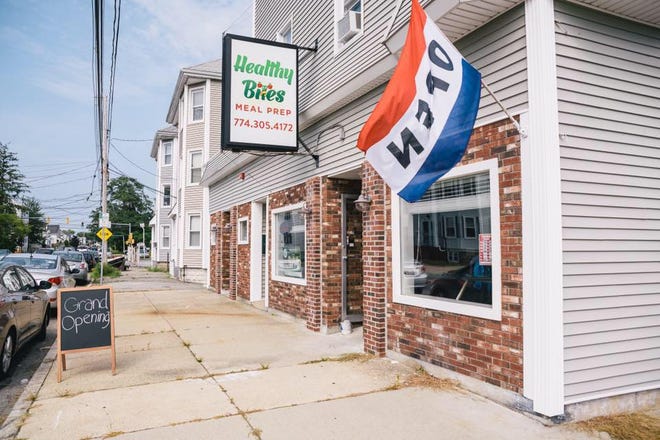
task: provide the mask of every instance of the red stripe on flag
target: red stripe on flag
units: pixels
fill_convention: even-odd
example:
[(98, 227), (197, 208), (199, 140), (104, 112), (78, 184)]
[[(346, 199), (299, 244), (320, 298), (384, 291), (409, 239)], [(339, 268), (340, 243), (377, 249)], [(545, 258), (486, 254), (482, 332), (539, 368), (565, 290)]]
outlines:
[(415, 78), (422, 58), (427, 48), (423, 32), (426, 20), (426, 15), (417, 0), (413, 0), (411, 16), (409, 28), (405, 43), (397, 66), (380, 100), (359, 134), (357, 147), (361, 150), (366, 152), (370, 147), (388, 135), (392, 128), (402, 117), (411, 104), (416, 94)]

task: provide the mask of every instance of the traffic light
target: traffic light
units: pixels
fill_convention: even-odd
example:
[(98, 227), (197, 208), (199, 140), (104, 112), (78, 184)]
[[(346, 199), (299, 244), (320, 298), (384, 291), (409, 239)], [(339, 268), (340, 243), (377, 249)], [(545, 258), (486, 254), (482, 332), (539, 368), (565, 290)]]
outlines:
[(50, 224), (51, 220), (50, 216), (49, 218), (48, 216), (46, 219), (46, 224)]
[(69, 224), (69, 220), (70, 221), (69, 217), (66, 217), (65, 222), (67, 224)]

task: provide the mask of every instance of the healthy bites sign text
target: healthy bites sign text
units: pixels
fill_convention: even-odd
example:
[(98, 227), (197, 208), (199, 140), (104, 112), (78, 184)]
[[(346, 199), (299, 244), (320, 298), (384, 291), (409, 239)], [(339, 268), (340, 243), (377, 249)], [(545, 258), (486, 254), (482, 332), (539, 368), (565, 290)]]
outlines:
[(222, 148), (235, 151), (242, 150), (257, 150), (291, 152), (297, 150), (298, 120), (298, 76), (297, 49), (292, 45), (228, 34), (223, 37), (222, 107)]

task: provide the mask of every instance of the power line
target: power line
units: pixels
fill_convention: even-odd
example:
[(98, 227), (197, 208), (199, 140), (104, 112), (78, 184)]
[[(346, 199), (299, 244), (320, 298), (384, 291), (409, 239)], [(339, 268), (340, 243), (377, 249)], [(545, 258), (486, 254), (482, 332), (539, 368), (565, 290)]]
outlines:
[(115, 78), (117, 63), (117, 53), (118, 47), (121, 12), (121, 0), (114, 0), (113, 36), (112, 43), (111, 68), (110, 77), (110, 81), (108, 103), (108, 136), (110, 136), (112, 124), (112, 120), (114, 100)]
[(126, 160), (133, 165), (143, 171), (156, 177), (158, 177), (158, 175), (141, 167), (129, 159), (111, 142), (110, 144), (112, 148)]
[(114, 141), (129, 142), (153, 142), (153, 139), (132, 139), (116, 138), (112, 138), (110, 139)]

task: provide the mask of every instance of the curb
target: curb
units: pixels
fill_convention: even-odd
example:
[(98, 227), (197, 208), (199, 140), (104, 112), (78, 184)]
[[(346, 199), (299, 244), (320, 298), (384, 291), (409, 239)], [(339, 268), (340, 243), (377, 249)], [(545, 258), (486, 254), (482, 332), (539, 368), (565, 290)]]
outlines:
[(26, 387), (13, 407), (5, 422), (0, 429), (0, 440), (13, 440), (18, 433), (27, 414), (44, 382), (57, 358), (57, 345), (55, 340), (42, 362), (31, 378)]

